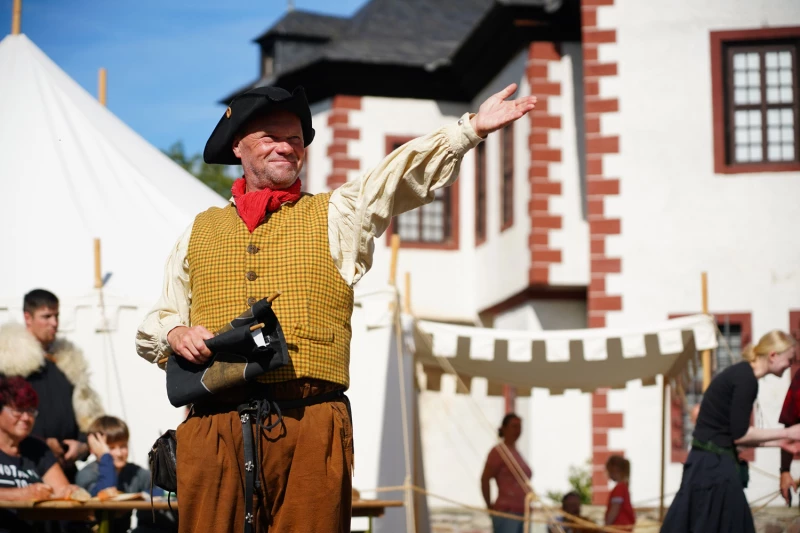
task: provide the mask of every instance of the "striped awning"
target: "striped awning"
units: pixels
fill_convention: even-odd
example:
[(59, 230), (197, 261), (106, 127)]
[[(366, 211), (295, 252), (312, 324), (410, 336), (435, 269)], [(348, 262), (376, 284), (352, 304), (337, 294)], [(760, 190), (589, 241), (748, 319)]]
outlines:
[(532, 387), (545, 388), (556, 394), (568, 389), (577, 389), (587, 392), (606, 387), (621, 388), (631, 381), (640, 380), (645, 384), (654, 384), (658, 375), (664, 375), (669, 379), (675, 377), (697, 351), (717, 348), (716, 325), (709, 315), (694, 315), (657, 323), (641, 329), (623, 329), (605, 328), (532, 332), (469, 327), (417, 320), (414, 331), (414, 341), (417, 360), (422, 363), (427, 379), (426, 390), (440, 390), (442, 374), (449, 370), (457, 372), (468, 386), (474, 376), (488, 379), (490, 396), (502, 394), (502, 384), (515, 386), (520, 394), (529, 394)]

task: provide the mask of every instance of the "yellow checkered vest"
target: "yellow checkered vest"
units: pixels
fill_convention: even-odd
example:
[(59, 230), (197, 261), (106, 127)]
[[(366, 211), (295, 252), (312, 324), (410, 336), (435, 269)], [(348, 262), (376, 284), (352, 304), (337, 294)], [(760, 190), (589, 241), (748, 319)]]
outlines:
[(274, 310), (283, 328), (289, 348), (289, 364), (266, 374), (259, 379), (264, 382), (278, 382), (307, 377), (349, 386), (349, 353), (353, 304), (353, 292), (335, 267), (330, 251), (327, 219), (330, 194), (304, 195), (296, 204), (286, 204), (250, 233), (233, 205), (222, 208), (212, 208), (196, 216), (190, 239), (187, 256), (192, 297), (190, 319), (192, 325), (201, 325), (213, 332), (258, 300), (280, 290), (282, 294), (274, 303)]

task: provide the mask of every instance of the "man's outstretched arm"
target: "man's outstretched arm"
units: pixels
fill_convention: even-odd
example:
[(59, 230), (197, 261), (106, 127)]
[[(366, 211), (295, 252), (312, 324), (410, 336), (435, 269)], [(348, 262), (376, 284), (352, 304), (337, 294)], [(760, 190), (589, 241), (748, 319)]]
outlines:
[(516, 90), (516, 83), (485, 100), (475, 115), (465, 114), (458, 122), (408, 142), (387, 156), (374, 168), (359, 179), (342, 185), (331, 195), (328, 218), (329, 239), (332, 256), (340, 273), (348, 284), (353, 285), (371, 268), (375, 238), (383, 234), (393, 217), (433, 201), (436, 190), (449, 185), (457, 178), (462, 157), (487, 135), (512, 123), (533, 109), (536, 98), (531, 96), (507, 100)]

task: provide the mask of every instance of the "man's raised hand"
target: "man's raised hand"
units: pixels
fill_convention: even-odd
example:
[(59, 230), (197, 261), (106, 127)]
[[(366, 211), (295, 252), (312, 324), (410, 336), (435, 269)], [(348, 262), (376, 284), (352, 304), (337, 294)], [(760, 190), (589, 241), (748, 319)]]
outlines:
[(478, 113), (470, 119), (474, 131), (481, 137), (485, 137), (490, 133), (504, 127), (525, 115), (534, 108), (537, 100), (535, 96), (527, 96), (512, 100), (507, 100), (517, 89), (517, 84), (513, 83), (504, 89), (488, 98), (480, 107)]
[(204, 341), (213, 338), (213, 334), (205, 328), (201, 326), (188, 327), (184, 326), (178, 326), (170, 331), (167, 336), (167, 340), (173, 351), (191, 362), (197, 364), (204, 364), (212, 355)]

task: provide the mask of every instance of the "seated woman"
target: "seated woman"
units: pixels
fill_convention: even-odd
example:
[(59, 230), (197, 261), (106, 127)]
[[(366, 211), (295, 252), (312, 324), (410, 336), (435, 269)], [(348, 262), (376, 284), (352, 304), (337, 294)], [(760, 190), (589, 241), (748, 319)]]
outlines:
[[(64, 498), (79, 488), (70, 484), (52, 452), (46, 443), (30, 436), (37, 414), (38, 396), (34, 389), (23, 377), (0, 378), (0, 500), (9, 501), (32, 501)], [(29, 526), (16, 518), (16, 514), (12, 510), (0, 509), (0, 533), (29, 531)]]

